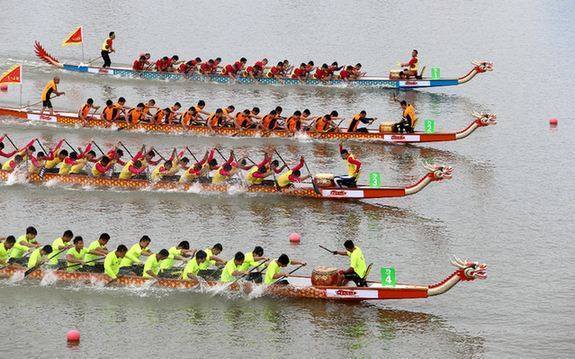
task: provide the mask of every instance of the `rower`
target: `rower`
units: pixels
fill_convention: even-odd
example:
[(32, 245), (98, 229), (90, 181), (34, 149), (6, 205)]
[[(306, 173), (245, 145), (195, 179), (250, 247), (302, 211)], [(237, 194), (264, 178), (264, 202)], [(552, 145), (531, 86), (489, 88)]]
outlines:
[(210, 114), (208, 118), (207, 119), (207, 125), (210, 130), (214, 130), (216, 128), (221, 127), (224, 125), (223, 114), (223, 110), (219, 107), (214, 113)]
[(67, 158), (68, 154), (67, 150), (64, 149), (60, 150), (60, 149), (64, 141), (63, 139), (52, 149), (51, 149), (49, 154), (46, 158), (46, 162), (44, 167), (47, 172), (58, 173), (57, 165), (61, 163)]
[(408, 77), (413, 77), (417, 78), (418, 76), (418, 50), (414, 49), (411, 55), (412, 57), (409, 62), (405, 63), (401, 63), (400, 66), (403, 67), (402, 73), (403, 73), (405, 77), (410, 78)]
[(108, 99), (106, 102), (106, 106), (104, 108), (102, 112), (101, 119), (105, 121), (106, 123), (106, 127), (112, 126), (111, 125), (114, 120), (114, 104), (112, 100)]
[(121, 148), (120, 150), (117, 146), (115, 146), (109, 150), (106, 154), (106, 155), (110, 160), (111, 162), (115, 164), (116, 163), (120, 165), (124, 165), (127, 163), (122, 160), (121, 159), (124, 153)]
[(289, 60), (285, 59), (283, 61), (283, 67), (282, 76), (285, 77), (289, 77), (290, 74), (293, 69), (294, 66), (289, 63)]
[(72, 174), (79, 174), (86, 175), (88, 172), (84, 170), (86, 169), (85, 168), (88, 163), (95, 163), (96, 161), (96, 155), (95, 151), (91, 150), (87, 152), (86, 152), (84, 156), (76, 161), (76, 162), (71, 168), (69, 173)]
[(150, 112), (151, 109), (156, 109), (156, 111), (160, 109), (157, 107), (154, 99), (150, 99), (144, 106), (143, 115), (142, 120), (148, 122), (152, 122), (153, 117), (154, 117)]
[(76, 236), (73, 240), (73, 247), (69, 249), (66, 253), (66, 270), (69, 272), (73, 272), (79, 270), (84, 270), (84, 259), (88, 251), (84, 246), (83, 238), (80, 236)]
[(199, 179), (202, 174), (203, 169), (209, 156), (207, 150), (203, 158), (203, 159), (186, 169), (184, 173), (180, 176), (179, 183), (190, 183), (195, 181)]
[(218, 72), (218, 68), (220, 68), (220, 66), (219, 66), (222, 60), (220, 57), (218, 57), (213, 61), (212, 65), (212, 69), (211, 74), (216, 74)]
[(161, 124), (165, 123), (170, 125), (176, 122), (176, 117), (180, 114), (178, 112), (181, 108), (181, 104), (177, 101), (173, 106), (158, 110), (153, 119), (153, 122), (157, 124)]
[[(253, 251), (247, 252), (245, 255), (244, 263), (242, 265), (239, 270), (246, 272), (256, 267), (261, 266), (261, 261), (265, 261), (270, 260), (266, 257), (264, 257), (264, 249), (260, 246), (256, 246)], [(257, 283), (262, 283), (262, 277), (261, 272), (264, 270), (260, 270), (259, 272), (249, 274), (246, 279), (249, 281), (254, 281)]]
[(287, 278), (289, 274), (282, 273), (280, 268), (284, 268), (291, 264), (292, 265), (300, 265), (304, 266), (307, 264), (305, 262), (294, 260), (290, 261), (289, 257), (285, 254), (281, 254), (277, 260), (272, 260), (268, 266), (265, 275), (264, 282), (267, 286), (275, 283), (280, 284), (288, 284), (288, 280), (284, 279), (277, 281), (278, 279), (283, 278)]
[(231, 105), (230, 105), (223, 109), (222, 108), (223, 116), (223, 126), (228, 127), (233, 127), (234, 121), (233, 113), (235, 110), (235, 106)]
[(232, 168), (232, 162), (234, 159), (234, 152), (235, 151), (231, 150), (230, 155), (227, 161), (221, 166), (217, 169), (212, 178), (211, 184), (221, 184), (225, 182), (231, 177), (232, 173), (231, 174)]
[(291, 77), (294, 79), (297, 79), (303, 82), (304, 81), (307, 79), (308, 75), (308, 73), (306, 69), (306, 65), (305, 63), (301, 63), (299, 67), (299, 68), (294, 69), (293, 73)]
[(321, 81), (322, 82), (326, 82), (329, 78), (328, 79), (329, 74), (328, 69), (328, 65), (324, 63), (321, 67), (322, 68), (317, 68), (315, 73), (314, 78)]
[(143, 164), (141, 160), (135, 160), (137, 161), (130, 160), (123, 168), (120, 173), (119, 178), (122, 179), (131, 179), (135, 176), (139, 176), (140, 175), (146, 170), (147, 166)]
[(65, 94), (65, 92), (58, 92), (57, 86), (60, 82), (60, 78), (57, 76), (50, 81), (46, 84), (41, 94), (42, 105), (42, 109), (39, 116), (42, 118), (47, 107), (52, 117), (54, 113), (53, 108), (51, 101), (51, 96), (53, 92), (56, 98), (57, 97)]
[(185, 280), (194, 279), (189, 277), (191, 276), (196, 277), (201, 268), (207, 260), (207, 253), (202, 250), (198, 250), (192, 260), (188, 261), (182, 273), (181, 278)]
[(110, 159), (108, 156), (102, 156), (99, 161), (95, 163), (91, 170), (91, 173), (93, 177), (103, 177), (110, 169), (114, 164)]
[(92, 98), (88, 98), (87, 102), (83, 106), (78, 113), (78, 116), (81, 121), (83, 126), (87, 126), (89, 121), (93, 117), (89, 116), (90, 114), (90, 110), (95, 109), (93, 110), (97, 110), (101, 107), (94, 105), (94, 101)]
[(110, 239), (110, 235), (107, 233), (102, 233), (97, 240), (93, 241), (89, 246), (84, 258), (85, 263), (84, 268), (89, 268), (89, 271), (94, 272), (103, 272), (104, 268), (102, 263), (95, 263), (99, 258), (102, 259), (108, 254), (108, 250), (106, 246)]
[(44, 152), (38, 152), (36, 156), (30, 156), (30, 164), (28, 168), (28, 173), (31, 174), (39, 174), (42, 169), (44, 168), (46, 161), (47, 158)]
[[(246, 59), (242, 58), (240, 61), (233, 64), (229, 64), (227, 65), (223, 68), (221, 73), (223, 76), (231, 78), (235, 80), (239, 74), (240, 74), (244, 67)], [(243, 61), (245, 62), (240, 62)]]
[(199, 100), (197, 104), (197, 105), (194, 106), (199, 115), (204, 115), (208, 116), (211, 114), (208, 112), (204, 111), (204, 109), (206, 105), (204, 100)]
[(156, 61), (155, 66), (156, 71), (161, 72), (165, 72), (168, 67), (168, 65), (170, 61), (168, 57), (166, 56), (164, 56)]
[(141, 274), (141, 268), (138, 268), (142, 265), (142, 261), (140, 259), (141, 256), (149, 256), (153, 253), (147, 248), (150, 244), (151, 240), (147, 235), (141, 237), (138, 243), (134, 244), (128, 251), (122, 261), (120, 266), (123, 272), (134, 272), (137, 274)]
[(311, 72), (315, 69), (316, 69), (314, 62), (315, 61), (309, 61), (306, 65), (306, 69), (305, 67), (306, 72), (306, 76), (309, 78), (311, 74)]
[(348, 65), (344, 68), (346, 69), (341, 70), (339, 76), (340, 79), (347, 82), (348, 81), (352, 79), (353, 73), (353, 66), (349, 65)]
[(357, 63), (353, 68), (351, 79), (356, 80), (366, 75), (366, 72), (362, 72), (362, 65), (361, 63)]
[(404, 100), (400, 100), (400, 105), (403, 110), (402, 116), (402, 120), (394, 124), (393, 127), (394, 132), (402, 133), (405, 132), (409, 133), (413, 133), (417, 120), (418, 120), (413, 105), (408, 103)]
[(257, 78), (259, 78), (263, 76), (263, 68), (258, 64), (253, 65), (255, 66), (248, 66), (243, 73), (243, 77), (248, 77), (255, 80)]
[(344, 187), (355, 188), (357, 185), (357, 180), (360, 175), (360, 171), (362, 163), (356, 159), (354, 155), (349, 152), (348, 150), (343, 148), (341, 143), (339, 146), (339, 150), (341, 157), (344, 161), (347, 167), (347, 176), (334, 176), (334, 183), (340, 187)]
[(190, 129), (195, 126), (200, 126), (204, 123), (200, 122), (202, 119), (201, 117), (194, 106), (192, 106), (183, 114), (181, 123), (184, 128)]
[(271, 158), (266, 155), (266, 156), (260, 164), (254, 165), (249, 169), (245, 177), (246, 182), (250, 185), (261, 185), (266, 178), (273, 174), (273, 169), (267, 166), (267, 164)]
[(209, 59), (208, 61), (201, 64), (200, 65), (200, 72), (201, 74), (206, 76), (210, 76), (212, 72), (214, 64), (214, 60), (213, 59)]
[(144, 111), (145, 107), (144, 103), (138, 103), (136, 107), (129, 110), (126, 117), (126, 121), (128, 125), (136, 125), (144, 119)]
[(236, 129), (242, 129), (255, 128), (258, 126), (251, 120), (250, 115), (250, 109), (246, 109), (241, 112), (236, 113), (235, 125)]
[(15, 244), (11, 250), (10, 255), (9, 262), (24, 265), (26, 262), (25, 254), (31, 250), (40, 246), (40, 244), (36, 241), (37, 231), (34, 227), (28, 227), (25, 234), (17, 238)]
[(2, 170), (8, 172), (12, 172), (23, 163), (23, 158), (21, 155), (17, 154), (11, 159), (5, 162), (2, 166)]
[(333, 251), (332, 253), (335, 255), (350, 256), (350, 267), (346, 270), (342, 270), (341, 273), (345, 275), (345, 279), (353, 281), (358, 287), (366, 287), (367, 285), (366, 278), (367, 268), (365, 260), (363, 253), (359, 247), (355, 246), (352, 240), (346, 240), (344, 243), (345, 251)]
[(174, 261), (176, 260), (183, 261), (193, 255), (195, 251), (190, 251), (190, 245), (188, 241), (182, 241), (176, 246), (172, 247), (167, 250), (169, 254), (167, 258), (161, 262), (160, 267), (161, 271), (165, 274), (170, 274), (166, 272), (169, 272), (174, 266)]
[[(365, 110), (362, 110), (362, 111), (354, 116), (351, 121), (347, 130), (348, 133), (356, 132), (360, 132), (364, 133), (368, 132), (368, 130), (367, 126), (368, 126), (374, 122), (378, 118), (367, 118), (366, 116), (367, 114)], [(359, 128), (360, 123), (362, 123), (366, 125), (366, 127)]]
[(132, 66), (132, 70), (137, 71), (142, 71), (145, 69), (147, 61), (145, 55), (140, 55), (138, 59), (134, 61)]
[(109, 55), (110, 53), (115, 52), (115, 50), (113, 46), (113, 41), (115, 38), (115, 32), (110, 32), (108, 37), (104, 42), (102, 45), (101, 50), (101, 54), (102, 58), (104, 61), (102, 68), (106, 68), (111, 66), (111, 61)]
[(120, 244), (115, 251), (108, 253), (105, 258), (103, 268), (104, 266), (104, 272), (109, 282), (117, 279), (120, 270), (121, 264), (127, 252), (127, 248), (124, 244)]
[(16, 240), (14, 236), (10, 235), (2, 242), (1, 240), (0, 243), (0, 265), (4, 267), (8, 265), (8, 261), (10, 256), (11, 249), (14, 247)]
[(218, 257), (217, 256), (223, 251), (223, 247), (220, 243), (216, 243), (215, 245), (210, 248), (205, 249), (204, 251), (206, 254), (206, 261), (200, 266), (200, 270), (205, 270), (209, 268), (210, 266), (217, 265), (221, 266), (225, 265), (225, 261), (224, 261)]
[(143, 269), (142, 278), (157, 278), (160, 271), (161, 262), (169, 256), (169, 252), (165, 249), (161, 249), (158, 253), (150, 255), (146, 261)]
[(80, 154), (74, 151), (70, 152), (70, 153), (64, 160), (61, 165), (58, 173), (61, 175), (66, 175), (70, 174), (70, 173), (72, 166), (77, 165), (86, 155), (91, 149), (92, 144), (91, 143), (86, 146), (86, 147), (84, 151)]
[(256, 62), (254, 65), (254, 67), (257, 66), (262, 69), (262, 74), (260, 75), (263, 75), (263, 71), (266, 70), (267, 66), (269, 62), (267, 58), (265, 58), (261, 60)]
[(49, 265), (55, 267), (59, 267), (59, 261), (63, 256), (63, 252), (73, 246), (69, 243), (74, 238), (72, 230), (66, 230), (62, 235), (53, 241), (51, 245), (53, 254), (50, 258)]
[(278, 115), (276, 111), (277, 110), (271, 110), (270, 113), (264, 116), (261, 122), (261, 127), (266, 130), (272, 131), (273, 130), (277, 127)]
[(234, 281), (236, 277), (240, 277), (248, 273), (247, 272), (239, 269), (244, 263), (245, 259), (245, 255), (241, 252), (237, 252), (234, 256), (234, 258), (228, 261), (223, 269), (220, 277), (220, 281), (224, 283), (229, 283)]
[(301, 177), (301, 169), (304, 165), (305, 161), (303, 156), (301, 156), (299, 164), (295, 166), (279, 176), (277, 179), (277, 183), (280, 188), (285, 188), (291, 186), (295, 182), (301, 182), (311, 177), (308, 175)]
[(52, 253), (52, 248), (50, 245), (46, 245), (42, 247), (35, 249), (31, 254), (28, 260), (27, 267), (29, 269), (36, 268), (44, 264), (48, 259), (48, 255)]
[(151, 177), (151, 181), (153, 182), (157, 182), (162, 180), (164, 176), (170, 172), (172, 168), (173, 164), (171, 160), (167, 160), (162, 164), (157, 166), (152, 172)]
[(276, 66), (272, 66), (267, 75), (270, 78), (280, 79), (283, 78), (283, 74), (284, 68), (283, 62), (278, 62), (278, 64)]
[(309, 130), (309, 125), (311, 125), (307, 122), (310, 120), (311, 112), (309, 109), (305, 109), (302, 113), (301, 117), (302, 129), (306, 131)]
[(295, 134), (295, 133), (300, 131), (301, 129), (301, 112), (298, 110), (293, 113), (293, 115), (288, 118), (286, 122), (286, 128), (290, 133)]

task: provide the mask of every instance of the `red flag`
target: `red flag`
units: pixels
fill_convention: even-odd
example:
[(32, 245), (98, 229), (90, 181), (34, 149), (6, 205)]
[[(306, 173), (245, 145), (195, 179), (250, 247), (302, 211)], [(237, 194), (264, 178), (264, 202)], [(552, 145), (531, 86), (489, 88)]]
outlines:
[(14, 66), (9, 70), (4, 73), (0, 77), (0, 84), (22, 84), (22, 65), (19, 64)]
[(79, 27), (69, 34), (67, 38), (63, 41), (62, 46), (63, 47), (71, 45), (78, 45), (83, 43), (83, 31), (82, 26), (79, 26)]

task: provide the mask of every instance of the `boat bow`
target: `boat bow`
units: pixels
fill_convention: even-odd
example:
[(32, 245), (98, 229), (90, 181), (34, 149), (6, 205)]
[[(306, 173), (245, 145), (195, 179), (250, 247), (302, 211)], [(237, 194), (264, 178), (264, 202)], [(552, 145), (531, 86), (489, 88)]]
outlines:
[(438, 283), (428, 286), (428, 296), (434, 296), (446, 293), (448, 291), (461, 281), (472, 281), (476, 279), (486, 279), (487, 277), (486, 273), (487, 265), (483, 263), (473, 262), (466, 260), (462, 260), (456, 257), (450, 262), (458, 269), (442, 281)]
[(464, 129), (456, 133), (456, 141), (467, 137), (477, 129), (481, 127), (491, 126), (492, 125), (496, 125), (497, 123), (495, 114), (485, 113), (474, 113), (475, 120), (468, 126)]
[(475, 66), (467, 73), (467, 74), (459, 78), (458, 79), (458, 84), (463, 84), (470, 81), (472, 79), (478, 74), (493, 71), (493, 64), (492, 62), (482, 61), (475, 61), (471, 63)]
[(446, 166), (440, 165), (424, 164), (424, 167), (430, 172), (419, 181), (415, 184), (406, 188), (405, 191), (405, 195), (412, 195), (419, 192), (432, 182), (436, 182), (451, 179), (452, 177), (453, 168)]

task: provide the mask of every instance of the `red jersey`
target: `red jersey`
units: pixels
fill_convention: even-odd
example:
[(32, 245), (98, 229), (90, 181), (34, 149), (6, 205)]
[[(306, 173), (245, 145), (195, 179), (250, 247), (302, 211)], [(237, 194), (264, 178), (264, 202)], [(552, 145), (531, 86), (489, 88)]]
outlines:
[(342, 79), (348, 79), (350, 75), (348, 71), (346, 70), (342, 70), (340, 73), (341, 80)]
[(307, 74), (307, 71), (303, 69), (297, 68), (295, 69), (294, 69), (292, 77), (294, 78), (298, 78), (303, 77)]
[(162, 60), (164, 59), (159, 59), (158, 61), (157, 59), (155, 66), (156, 64), (156, 69), (159, 71), (165, 70), (168, 66), (169, 60), (167, 61)]
[(144, 69), (144, 67), (145, 63), (140, 62), (142, 61), (136, 60), (135, 60), (132, 67), (133, 70), (140, 71)]
[(237, 71), (235, 66), (230, 64), (229, 64), (225, 66), (225, 73), (228, 74), (236, 74)]
[(325, 79), (323, 78), (327, 77), (327, 72), (323, 70), (318, 68), (316, 71), (315, 76), (315, 78), (320, 79)]

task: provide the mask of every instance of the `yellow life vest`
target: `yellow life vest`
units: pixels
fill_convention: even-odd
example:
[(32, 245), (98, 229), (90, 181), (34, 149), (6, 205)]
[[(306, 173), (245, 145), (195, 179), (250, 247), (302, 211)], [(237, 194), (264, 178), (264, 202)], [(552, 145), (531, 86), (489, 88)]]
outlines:
[(212, 178), (212, 184), (221, 184), (225, 182), (229, 177), (230, 176), (225, 176), (221, 174), (221, 172), (223, 169), (224, 168), (219, 168), (216, 172)]
[(356, 179), (359, 175), (359, 171), (357, 174), (356, 171), (357, 167), (356, 165), (349, 162), (349, 159), (355, 160), (355, 159), (354, 155), (350, 154), (349, 155), (348, 159), (345, 160), (347, 165), (348, 176), (355, 177)]
[(108, 40), (112, 40), (108, 37), (103, 43), (101, 49), (103, 51), (108, 51), (108, 53), (110, 49), (109, 49), (107, 44)]
[(55, 158), (51, 160), (47, 160), (44, 167), (47, 169), (51, 169), (55, 168), (58, 164), (62, 162), (60, 158), (58, 157), (58, 153), (56, 153), (55, 156)]
[(84, 159), (77, 160), (75, 165), (71, 166), (70, 172), (68, 173), (73, 174), (78, 174), (82, 173), (88, 161), (84, 157)]
[(156, 182), (162, 180), (162, 179), (166, 173), (165, 172), (161, 172), (162, 167), (163, 169), (163, 164), (156, 166), (152, 172), (151, 177), (152, 181)]
[(119, 178), (122, 179), (131, 179), (134, 175), (129, 169), (133, 164), (133, 162), (134, 161), (130, 160), (124, 166), (120, 173)]
[(72, 167), (72, 165), (66, 164), (65, 160), (61, 165), (58, 173), (61, 175), (67, 175), (69, 174)]
[(252, 176), (258, 171), (258, 167), (254, 165), (247, 173), (246, 176), (246, 181), (251, 185), (260, 184), (262, 183), (264, 179), (263, 178), (259, 178)]

